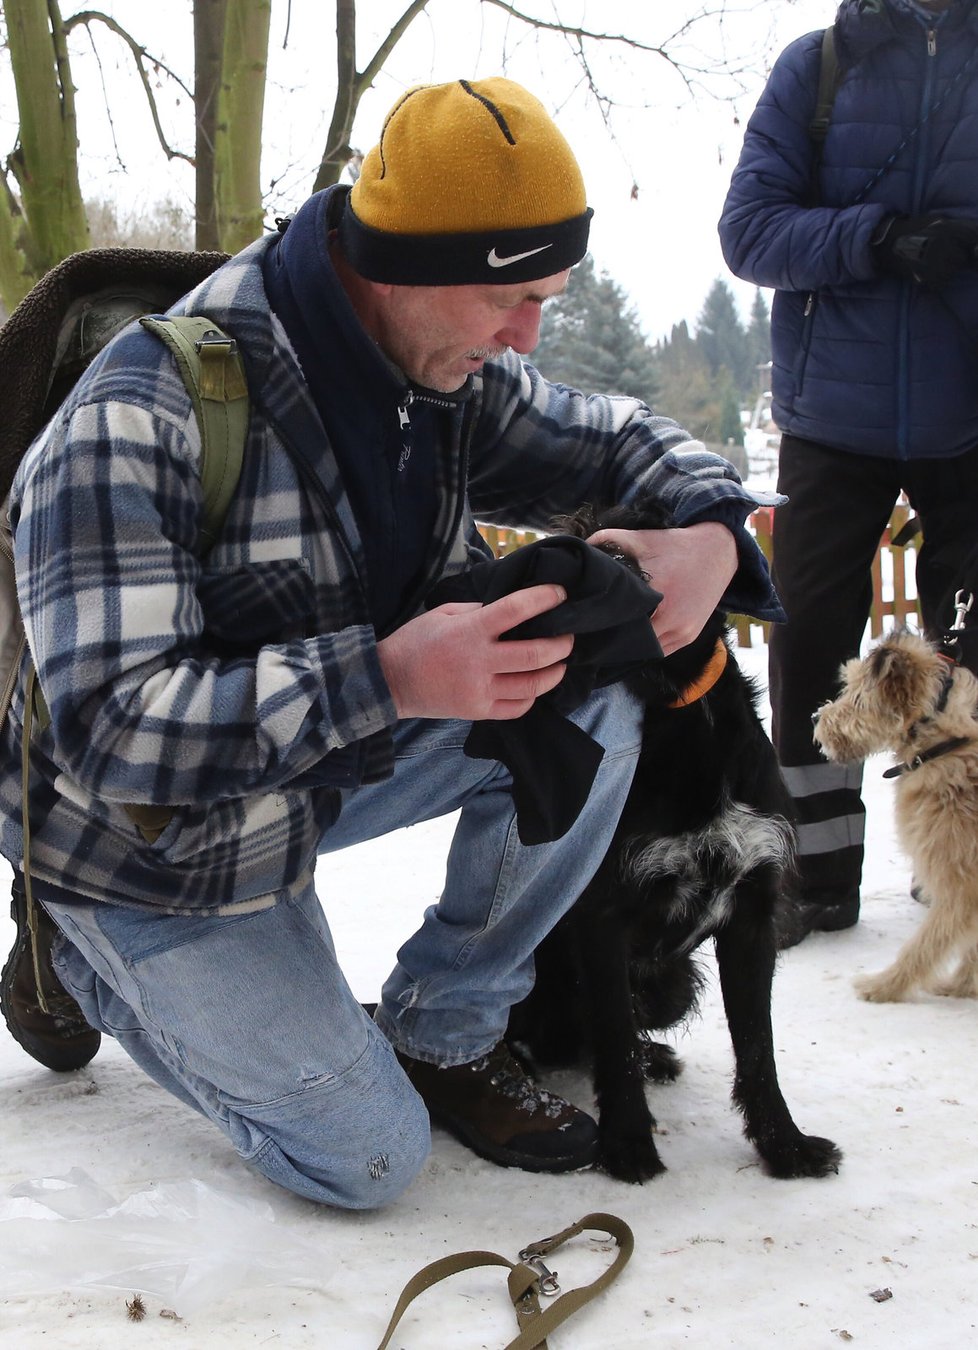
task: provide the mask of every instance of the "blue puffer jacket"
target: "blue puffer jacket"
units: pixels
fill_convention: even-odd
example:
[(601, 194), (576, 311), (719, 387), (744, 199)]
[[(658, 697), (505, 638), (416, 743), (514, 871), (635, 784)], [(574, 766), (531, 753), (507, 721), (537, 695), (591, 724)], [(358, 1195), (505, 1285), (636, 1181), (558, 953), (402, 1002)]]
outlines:
[(978, 444), (978, 270), (958, 273), (940, 292), (878, 273), (869, 241), (885, 216), (939, 213), (978, 221), (978, 0), (955, 0), (943, 14), (927, 15), (909, 0), (844, 0), (837, 14), (837, 45), (842, 73), (812, 205), (814, 147), (808, 129), (816, 104), (822, 33), (812, 32), (789, 45), (779, 58), (750, 122), (718, 227), (725, 259), (734, 275), (776, 290), (772, 312), (774, 418), (782, 430), (838, 449), (903, 459), (954, 455)]

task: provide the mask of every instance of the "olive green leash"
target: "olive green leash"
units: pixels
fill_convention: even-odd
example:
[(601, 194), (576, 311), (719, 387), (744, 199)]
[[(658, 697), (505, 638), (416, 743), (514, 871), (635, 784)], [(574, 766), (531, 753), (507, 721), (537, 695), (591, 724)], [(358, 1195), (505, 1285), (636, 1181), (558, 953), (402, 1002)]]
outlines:
[[(416, 1273), (403, 1288), (378, 1350), (387, 1350), (392, 1336), (406, 1309), (418, 1296), (437, 1283), (458, 1273), (483, 1266), (500, 1266), (509, 1269), (507, 1282), (519, 1329), (518, 1335), (506, 1345), (505, 1350), (547, 1350), (546, 1336), (608, 1287), (619, 1275), (634, 1251), (634, 1237), (630, 1228), (621, 1218), (596, 1211), (554, 1235), (530, 1244), (520, 1252), (517, 1264), (494, 1252), (470, 1251), (456, 1253), (433, 1262)], [(611, 1265), (591, 1283), (560, 1294), (556, 1273), (545, 1266), (543, 1258), (583, 1232), (593, 1230), (607, 1234), (617, 1243), (617, 1253)], [(540, 1301), (541, 1293), (554, 1299), (544, 1307)]]

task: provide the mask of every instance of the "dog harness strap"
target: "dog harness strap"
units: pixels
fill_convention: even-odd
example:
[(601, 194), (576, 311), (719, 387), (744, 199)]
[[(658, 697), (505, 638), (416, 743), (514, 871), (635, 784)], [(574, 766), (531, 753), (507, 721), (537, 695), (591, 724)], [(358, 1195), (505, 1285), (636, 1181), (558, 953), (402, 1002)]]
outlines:
[(718, 638), (712, 655), (698, 678), (683, 690), (675, 700), (665, 706), (672, 708), (680, 708), (690, 705), (705, 696), (715, 685), (726, 667), (728, 659), (728, 649), (722, 639)]
[(883, 778), (892, 778), (901, 776), (914, 770), (926, 763), (945, 754), (952, 752), (971, 742), (973, 738), (964, 736), (958, 736), (939, 743), (913, 756), (910, 760), (891, 767), (883, 772)]
[[(378, 1350), (387, 1350), (392, 1336), (407, 1306), (423, 1292), (442, 1280), (458, 1273), (483, 1266), (501, 1266), (509, 1269), (508, 1287), (520, 1332), (504, 1350), (547, 1350), (546, 1336), (613, 1282), (629, 1259), (634, 1248), (634, 1237), (628, 1224), (618, 1217), (603, 1213), (592, 1213), (553, 1236), (531, 1244), (520, 1252), (518, 1264), (496, 1253), (485, 1251), (460, 1252), (440, 1259), (421, 1269), (404, 1285)], [(592, 1229), (605, 1233), (616, 1242), (618, 1250), (614, 1262), (593, 1283), (568, 1291), (543, 1310), (539, 1300), (540, 1293), (550, 1296), (560, 1293), (556, 1275), (543, 1264), (543, 1257), (583, 1231)]]

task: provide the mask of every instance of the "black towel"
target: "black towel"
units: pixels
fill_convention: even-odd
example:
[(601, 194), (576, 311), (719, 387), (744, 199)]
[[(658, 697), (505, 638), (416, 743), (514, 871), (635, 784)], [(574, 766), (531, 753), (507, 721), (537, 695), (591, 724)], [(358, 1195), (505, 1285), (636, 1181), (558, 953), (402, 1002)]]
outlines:
[(663, 658), (649, 619), (662, 597), (631, 570), (578, 537), (552, 536), (438, 582), (426, 599), (428, 609), (452, 601), (479, 601), (486, 605), (516, 590), (543, 583), (558, 583), (568, 592), (564, 603), (502, 635), (507, 639), (575, 634), (575, 642), (564, 678), (556, 688), (538, 698), (529, 712), (516, 720), (475, 722), (463, 748), (470, 757), (496, 759), (511, 771), (519, 837), (524, 844), (546, 843), (563, 836), (576, 820), (588, 796), (604, 752), (602, 747), (566, 717), (597, 688), (616, 681), (648, 661)]

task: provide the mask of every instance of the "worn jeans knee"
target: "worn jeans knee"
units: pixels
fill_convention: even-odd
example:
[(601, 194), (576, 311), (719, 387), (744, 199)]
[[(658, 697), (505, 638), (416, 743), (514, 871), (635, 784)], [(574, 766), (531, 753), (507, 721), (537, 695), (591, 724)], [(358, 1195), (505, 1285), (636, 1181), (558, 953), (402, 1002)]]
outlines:
[(227, 1133), (238, 1154), (274, 1182), (301, 1195), (347, 1209), (375, 1209), (395, 1201), (419, 1174), (430, 1149), (430, 1130), (426, 1108), (404, 1074), (385, 1038), (376, 1032), (358, 1060), (343, 1073), (314, 1080), (295, 1093), (275, 1101), (248, 1102), (222, 1101), (221, 1112)]
[(430, 1145), (428, 1115), (382, 1034), (353, 997), (337, 964), (328, 928), (311, 886), (262, 911), (243, 915), (178, 917), (101, 905), (48, 906), (67, 939), (57, 956), (59, 973), (93, 1024), (116, 1038), (131, 1057), (163, 1087), (220, 1126), (240, 1155), (273, 1181), (307, 1198), (345, 1208), (371, 1208), (396, 1199), (422, 1167)]

